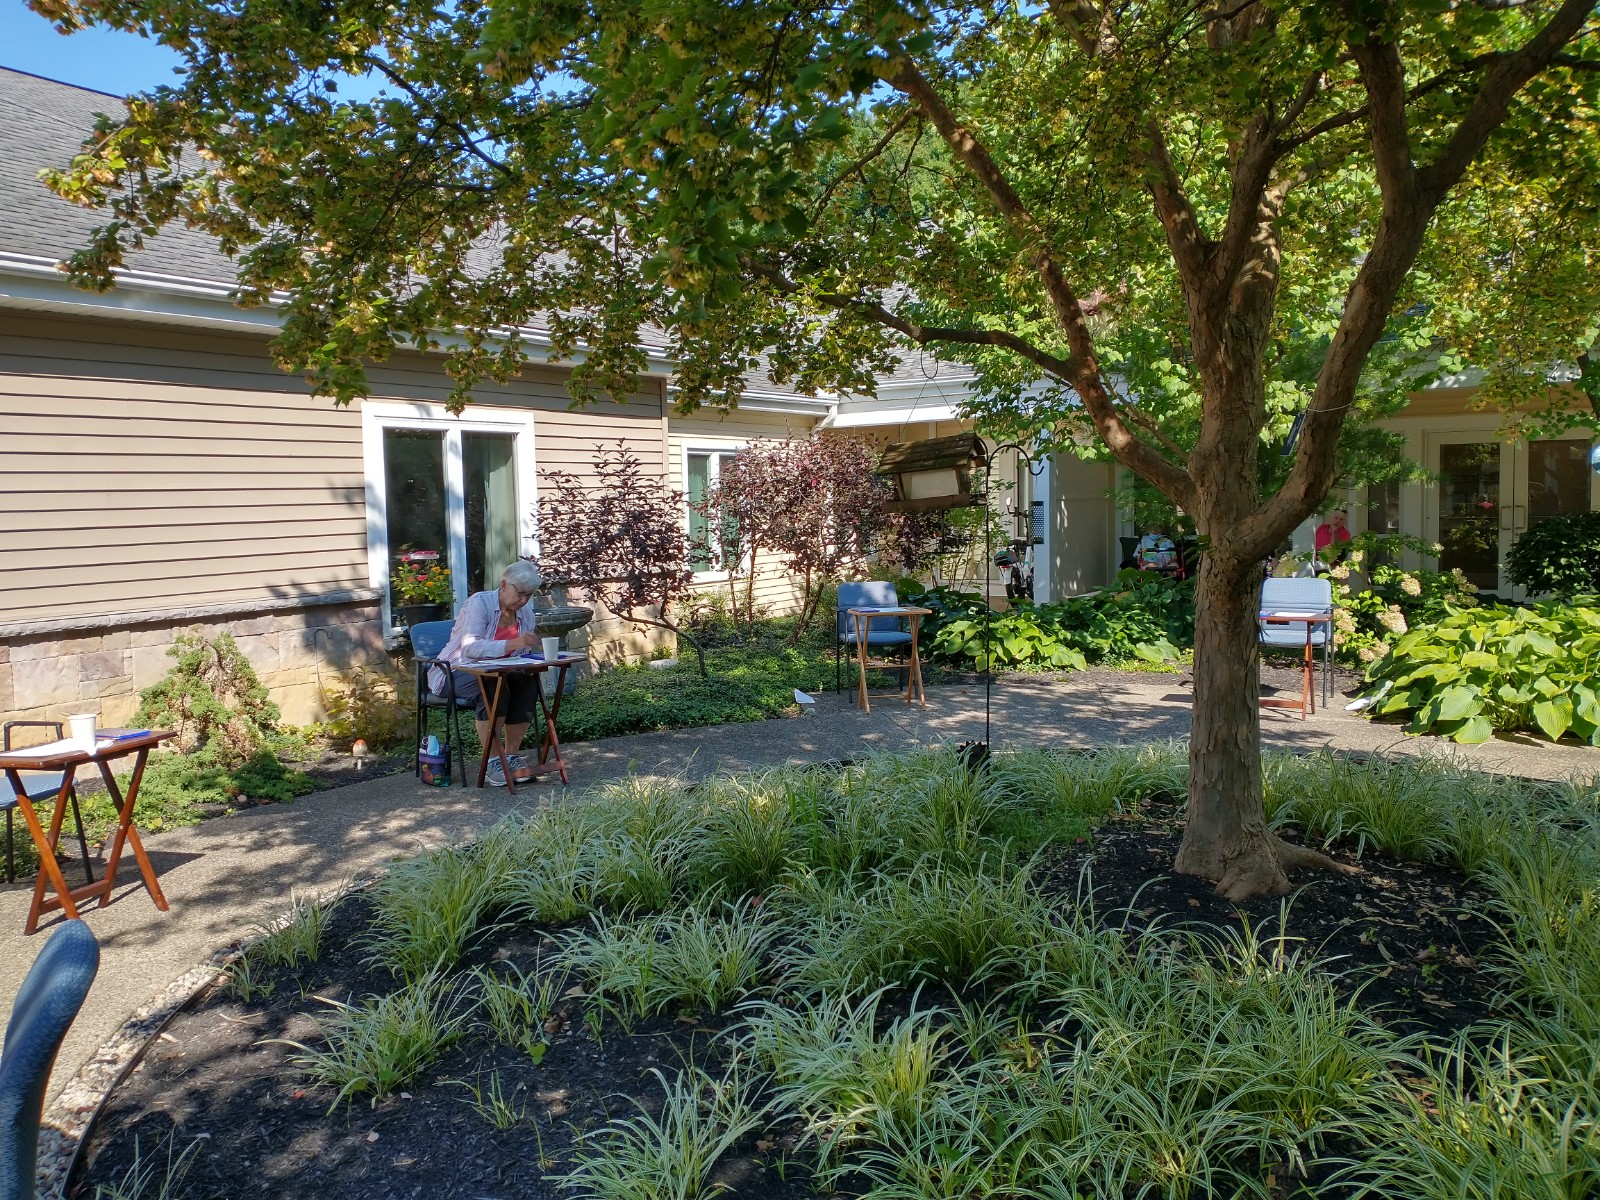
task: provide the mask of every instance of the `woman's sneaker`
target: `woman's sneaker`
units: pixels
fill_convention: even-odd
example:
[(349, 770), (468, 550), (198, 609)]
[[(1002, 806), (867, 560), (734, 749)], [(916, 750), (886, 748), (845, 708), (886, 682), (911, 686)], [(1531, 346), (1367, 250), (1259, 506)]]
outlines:
[(518, 783), (531, 782), (536, 778), (533, 770), (522, 756), (518, 754), (508, 755), (513, 780)]
[(506, 787), (506, 782), (504, 768), (497, 755), (491, 758), (487, 770), (486, 780), (491, 786), (500, 787)]

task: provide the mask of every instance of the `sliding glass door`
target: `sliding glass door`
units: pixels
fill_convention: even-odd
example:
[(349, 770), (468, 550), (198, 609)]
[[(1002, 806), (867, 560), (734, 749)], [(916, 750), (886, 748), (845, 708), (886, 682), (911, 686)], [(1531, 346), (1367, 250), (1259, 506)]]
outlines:
[(1505, 442), (1486, 432), (1429, 434), (1427, 467), (1437, 474), (1437, 484), (1427, 489), (1426, 536), (1441, 543), (1440, 570), (1460, 569), (1480, 589), (1510, 600), (1526, 599), (1523, 590), (1511, 583), (1503, 568), (1515, 539), (1534, 525), (1554, 517), (1600, 509), (1600, 480), (1589, 467), (1590, 440), (1582, 436), (1544, 440)]
[(497, 585), (504, 568), (518, 557), (518, 518), (514, 455), (515, 439), (509, 435), (464, 432), (462, 438), (465, 506), (465, 550), (468, 592), (476, 592)]
[(370, 402), (363, 406), (364, 443), (366, 447), (369, 560), (372, 585), (385, 593), (386, 619), (393, 625), (390, 581), (401, 555), (415, 552), (434, 553), (450, 570), (456, 606), (472, 592), (494, 588), (507, 564), (535, 553), (533, 510), (535, 504), (533, 414), (527, 411), (471, 407), (458, 418), (436, 405)]

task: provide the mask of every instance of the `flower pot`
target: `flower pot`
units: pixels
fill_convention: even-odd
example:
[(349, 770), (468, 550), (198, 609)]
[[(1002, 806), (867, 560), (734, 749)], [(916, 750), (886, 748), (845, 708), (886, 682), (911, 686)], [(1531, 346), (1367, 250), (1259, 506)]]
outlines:
[(423, 622), (440, 620), (448, 618), (448, 606), (441, 603), (425, 603), (421, 604), (403, 604), (396, 607), (399, 624), (407, 628)]

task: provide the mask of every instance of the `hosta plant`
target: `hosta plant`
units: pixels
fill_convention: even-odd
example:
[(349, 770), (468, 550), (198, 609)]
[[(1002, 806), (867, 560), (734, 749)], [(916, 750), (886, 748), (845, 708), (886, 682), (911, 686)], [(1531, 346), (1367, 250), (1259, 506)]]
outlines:
[(929, 654), (950, 659), (969, 659), (981, 670), (989, 665), (1081, 669), (1092, 663), (1138, 660), (1157, 664), (1176, 657), (1180, 646), (1193, 644), (1193, 584), (1130, 570), (1122, 572), (1113, 586), (1057, 603), (1035, 604), (1016, 600), (1007, 611), (986, 614), (980, 595), (939, 588), (911, 596), (908, 601), (934, 609), (922, 627)]
[(1528, 608), (1487, 607), (1452, 613), (1432, 625), (1404, 634), (1367, 673), (1368, 716), (1410, 716), (1407, 733), (1435, 733), (1463, 743), (1485, 742), (1496, 731), (1540, 731), (1554, 742), (1566, 735), (1600, 746), (1600, 606), (1547, 603)]

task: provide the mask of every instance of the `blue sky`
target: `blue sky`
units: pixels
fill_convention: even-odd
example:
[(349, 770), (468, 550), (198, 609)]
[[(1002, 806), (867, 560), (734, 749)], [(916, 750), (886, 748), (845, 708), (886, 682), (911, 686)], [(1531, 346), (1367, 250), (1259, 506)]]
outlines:
[(176, 53), (151, 40), (132, 34), (95, 28), (67, 36), (60, 35), (48, 21), (31, 11), (19, 0), (0, 0), (0, 65), (68, 83), (123, 95), (174, 81), (172, 70), (181, 61)]

